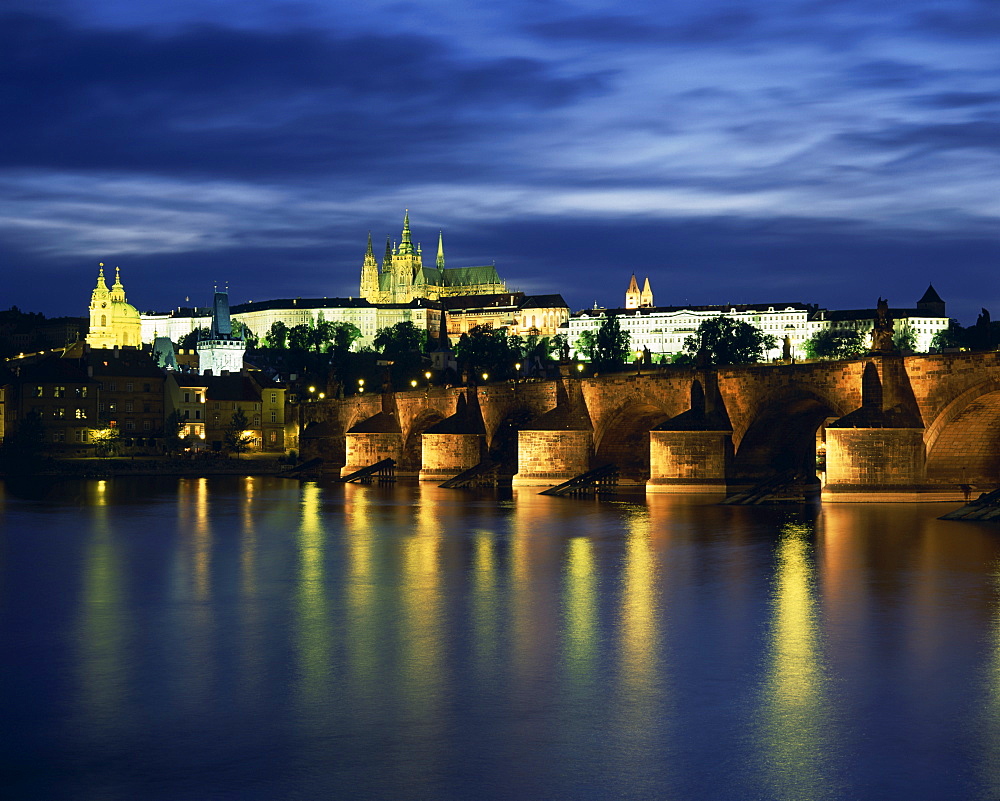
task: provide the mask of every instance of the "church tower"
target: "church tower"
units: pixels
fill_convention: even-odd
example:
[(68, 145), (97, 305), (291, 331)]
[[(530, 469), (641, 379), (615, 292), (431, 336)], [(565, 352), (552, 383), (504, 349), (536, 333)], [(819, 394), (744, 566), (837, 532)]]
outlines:
[(416, 273), (422, 266), (421, 256), (418, 250), (414, 248), (411, 235), (408, 213), (407, 209), (404, 215), (403, 227), (400, 244), (393, 255), (392, 261), (391, 286), (391, 303), (409, 303), (413, 298), (413, 280)]
[(639, 304), (640, 308), (649, 308), (653, 307), (653, 295), (648, 276), (645, 279), (643, 288), (640, 295)]
[(136, 347), (141, 346), (141, 321), (139, 311), (127, 303), (124, 288), (121, 282), (119, 268), (116, 267), (115, 281), (110, 290), (107, 288), (103, 270), (104, 264), (100, 263), (96, 286), (93, 291), (89, 311), (90, 323), (86, 343), (95, 348)]
[(374, 255), (372, 241), (371, 232), (369, 232), (366, 252), (364, 257), (361, 274), (360, 291), (361, 296), (370, 302), (377, 302), (379, 289), (379, 267)]
[(638, 286), (634, 272), (631, 277), (630, 283), (625, 295), (625, 309), (635, 309), (639, 308), (641, 295)]

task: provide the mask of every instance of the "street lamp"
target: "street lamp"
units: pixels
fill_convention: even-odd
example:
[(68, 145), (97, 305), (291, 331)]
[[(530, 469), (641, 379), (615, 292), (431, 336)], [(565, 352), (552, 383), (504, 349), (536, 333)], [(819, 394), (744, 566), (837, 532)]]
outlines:
[(358, 381), (358, 392), (359, 394), (363, 394), (365, 381), (363, 378), (359, 378)]
[(483, 374), (482, 372), (482, 379), (485, 384), (487, 382), (489, 377), (488, 373), (484, 372)]
[(418, 383), (416, 379), (414, 379), (410, 381), (411, 388), (415, 389), (416, 388)]

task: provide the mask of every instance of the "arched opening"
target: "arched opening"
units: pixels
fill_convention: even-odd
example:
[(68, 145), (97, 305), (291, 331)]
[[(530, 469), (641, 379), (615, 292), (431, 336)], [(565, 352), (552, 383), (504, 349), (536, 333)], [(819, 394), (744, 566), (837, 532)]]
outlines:
[(419, 471), (422, 466), (422, 434), (432, 426), (442, 421), (444, 417), (436, 410), (425, 410), (416, 418), (411, 426), (403, 448), (402, 462), (397, 468), (402, 471), (409, 472)]
[(956, 413), (941, 427), (933, 441), (929, 443), (926, 465), (928, 481), (932, 483), (953, 484), (969, 484), (981, 491), (1000, 487), (1000, 391), (993, 391), (975, 398)]
[(596, 447), (595, 460), (596, 464), (611, 463), (617, 465), (621, 482), (629, 484), (645, 483), (650, 477), (650, 454), (649, 431), (669, 419), (671, 415), (650, 404), (636, 402), (628, 405), (615, 412), (604, 427)]
[(497, 426), (489, 442), (489, 457), (491, 461), (502, 464), (505, 470), (512, 474), (516, 473), (518, 465), (518, 432), (532, 420), (534, 414), (526, 407), (517, 407), (509, 413)]
[(806, 481), (815, 481), (817, 464), (817, 431), (830, 419), (844, 415), (816, 396), (795, 396), (766, 406), (764, 410), (752, 423), (740, 441), (733, 460), (731, 480), (735, 482), (760, 482), (779, 475), (788, 474)]

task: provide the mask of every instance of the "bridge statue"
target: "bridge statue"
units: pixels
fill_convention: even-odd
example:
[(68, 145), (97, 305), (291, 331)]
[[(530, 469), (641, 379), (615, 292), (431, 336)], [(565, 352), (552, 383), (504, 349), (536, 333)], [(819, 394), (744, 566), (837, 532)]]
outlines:
[(896, 350), (893, 340), (894, 328), (892, 319), (890, 315), (887, 300), (880, 297), (877, 302), (875, 319), (872, 334), (872, 351), (880, 353), (891, 353)]

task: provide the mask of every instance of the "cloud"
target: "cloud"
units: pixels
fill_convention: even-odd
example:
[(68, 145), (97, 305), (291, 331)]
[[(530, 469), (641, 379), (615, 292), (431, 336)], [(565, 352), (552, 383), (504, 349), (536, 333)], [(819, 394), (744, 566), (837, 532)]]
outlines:
[(504, 133), (493, 124), (499, 114), (542, 113), (605, 90), (610, 76), (596, 72), (564, 76), (544, 61), (526, 56), (463, 61), (442, 42), (426, 36), (378, 35), (338, 36), (317, 30), (259, 31), (201, 25), (165, 32), (84, 29), (54, 19), (10, 13), (0, 20), (0, 102), (11, 112), (0, 134), (0, 166), (19, 166), (185, 172), (204, 175), (309, 175), (323, 170), (363, 171), (411, 162), (414, 152), (445, 152)]
[(746, 38), (759, 27), (762, 17), (744, 8), (733, 6), (674, 23), (651, 22), (649, 16), (610, 15), (606, 14), (581, 15), (527, 25), (525, 29), (547, 40), (574, 40), (615, 44), (703, 44), (727, 42)]

